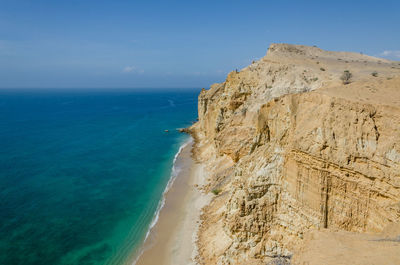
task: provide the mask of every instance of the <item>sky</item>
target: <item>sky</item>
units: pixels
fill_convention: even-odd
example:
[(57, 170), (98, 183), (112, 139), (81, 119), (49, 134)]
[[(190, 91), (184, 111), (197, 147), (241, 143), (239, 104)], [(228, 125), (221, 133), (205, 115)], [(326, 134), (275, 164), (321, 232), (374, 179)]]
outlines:
[(400, 1), (320, 1), (250, 1), (221, 0), (207, 1), (162, 1), (144, 0), (140, 1), (104, 0), (0, 0), (0, 88), (47, 88), (51, 89), (68, 88), (205, 88), (216, 82), (222, 82), (230, 71), (243, 68), (254, 60), (263, 57), (271, 43), (286, 43), (312, 45), (328, 50), (362, 52), (366, 54), (400, 61)]

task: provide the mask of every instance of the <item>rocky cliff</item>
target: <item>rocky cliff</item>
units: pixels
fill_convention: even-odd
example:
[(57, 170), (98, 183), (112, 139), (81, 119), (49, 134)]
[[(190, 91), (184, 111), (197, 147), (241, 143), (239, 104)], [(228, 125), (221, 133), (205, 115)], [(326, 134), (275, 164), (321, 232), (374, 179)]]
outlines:
[(200, 264), (264, 264), (278, 259), (284, 262), (315, 264), (303, 257), (296, 257), (298, 250), (306, 247), (305, 235), (314, 231), (322, 233), (338, 233), (342, 231), (361, 233), (380, 233), (388, 226), (400, 222), (400, 63), (354, 53), (324, 51), (316, 47), (282, 44), (272, 44), (266, 56), (240, 71), (231, 72), (224, 83), (212, 85), (209, 90), (201, 90), (198, 103), (199, 121), (190, 128), (197, 141), (194, 152), (198, 160), (206, 164), (210, 175), (207, 191), (213, 191), (216, 195), (210, 205), (204, 209), (203, 220), (199, 233), (199, 253), (198, 260)]

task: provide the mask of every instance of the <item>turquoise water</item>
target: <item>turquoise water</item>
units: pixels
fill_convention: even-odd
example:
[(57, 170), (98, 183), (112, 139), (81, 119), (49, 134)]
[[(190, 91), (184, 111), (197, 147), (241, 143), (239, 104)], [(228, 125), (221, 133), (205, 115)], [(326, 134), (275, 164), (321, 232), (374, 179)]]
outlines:
[(71, 92), (27, 91), (0, 91), (0, 264), (39, 264), (43, 265), (72, 264), (123, 264), (143, 240), (169, 178), (174, 156), (183, 142), (187, 141), (188, 136), (176, 132), (175, 128), (188, 126), (197, 116), (197, 91), (193, 90), (160, 92), (124, 91)]

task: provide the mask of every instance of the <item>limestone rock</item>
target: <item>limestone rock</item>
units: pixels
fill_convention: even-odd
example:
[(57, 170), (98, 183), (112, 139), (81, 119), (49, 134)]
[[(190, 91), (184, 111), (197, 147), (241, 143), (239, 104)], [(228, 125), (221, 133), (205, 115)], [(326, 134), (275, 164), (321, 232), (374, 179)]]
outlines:
[[(212, 177), (208, 186), (210, 190), (217, 185), (227, 191), (218, 197), (205, 209), (199, 235), (199, 264), (264, 264), (279, 259), (289, 259), (304, 242), (304, 235), (314, 230), (327, 231), (331, 229), (361, 233), (381, 232), (389, 224), (400, 222), (400, 63), (353, 53), (324, 51), (316, 47), (282, 44), (272, 44), (265, 57), (240, 71), (231, 72), (224, 83), (212, 85), (210, 89), (201, 91), (198, 104), (199, 120), (189, 129), (197, 141), (194, 153), (199, 160), (205, 163)], [(339, 78), (345, 69), (352, 73), (352, 84), (344, 85)], [(372, 76), (372, 72), (380, 73), (378, 77)]]

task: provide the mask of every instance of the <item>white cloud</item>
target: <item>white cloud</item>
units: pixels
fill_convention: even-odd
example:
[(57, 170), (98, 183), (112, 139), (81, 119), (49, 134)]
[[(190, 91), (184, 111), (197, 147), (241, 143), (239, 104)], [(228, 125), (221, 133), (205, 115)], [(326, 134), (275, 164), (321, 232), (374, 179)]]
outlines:
[(123, 70), (124, 73), (127, 73), (132, 72), (137, 68), (134, 66), (126, 66)]
[(139, 69), (135, 66), (127, 66), (123, 68), (122, 72), (125, 73), (133, 73), (142, 74), (145, 72), (143, 71), (145, 70)]
[(379, 55), (385, 57), (400, 58), (400, 50), (386, 50), (384, 51)]

